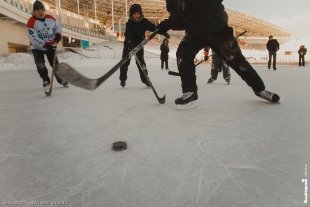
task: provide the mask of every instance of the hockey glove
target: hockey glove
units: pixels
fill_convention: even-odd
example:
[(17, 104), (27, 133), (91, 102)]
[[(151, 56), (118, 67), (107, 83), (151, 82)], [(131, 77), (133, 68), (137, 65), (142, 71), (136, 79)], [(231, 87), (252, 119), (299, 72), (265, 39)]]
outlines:
[(55, 36), (54, 40), (56, 41), (54, 42), (58, 42), (57, 43), (61, 41), (61, 34), (60, 33), (56, 33)]

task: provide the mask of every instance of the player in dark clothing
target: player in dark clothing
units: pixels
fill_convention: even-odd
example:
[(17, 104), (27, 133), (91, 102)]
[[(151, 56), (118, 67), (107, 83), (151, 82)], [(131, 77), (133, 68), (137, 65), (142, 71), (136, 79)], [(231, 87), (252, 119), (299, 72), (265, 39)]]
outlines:
[(271, 66), (271, 59), (273, 59), (273, 69), (276, 70), (276, 64), (277, 54), (276, 54), (279, 49), (279, 44), (277, 40), (272, 38), (274, 37), (273, 36), (269, 36), (269, 39), (266, 45), (267, 50), (269, 51), (268, 68), (269, 70)]
[(304, 45), (301, 45), (299, 51), (298, 49), (299, 59), (299, 66), (305, 66), (305, 56), (307, 52), (307, 50)]
[(160, 47), (161, 53), (160, 57), (161, 61), (161, 69), (163, 69), (164, 68), (164, 64), (165, 64), (165, 69), (168, 70), (168, 63), (169, 55), (168, 57), (169, 49), (169, 44), (168, 46), (169, 41), (166, 37), (163, 41), (163, 42)]
[[(125, 37), (123, 52), (122, 58), (123, 57), (125, 57), (130, 51), (132, 49), (138, 45), (139, 43), (145, 39), (145, 33), (147, 30), (150, 31), (155, 31), (156, 27), (156, 25), (152, 23), (147, 19), (143, 17), (143, 14), (142, 9), (140, 4), (133, 4), (130, 8), (130, 17), (126, 24)], [(143, 47), (141, 50), (137, 52), (136, 56), (141, 64), (140, 68), (140, 64), (136, 61), (137, 66), (140, 74), (140, 78), (142, 82), (148, 86), (149, 86), (149, 83), (148, 83), (146, 78), (143, 73), (141, 66), (142, 67), (146, 67), (145, 61), (144, 58), (144, 52)], [(120, 84), (123, 88), (126, 84), (128, 67), (130, 63), (130, 59), (126, 63), (121, 66), (120, 71)]]
[[(229, 66), (227, 64), (220, 55), (219, 55), (213, 51), (212, 52), (212, 59), (211, 72), (211, 76), (207, 82), (209, 84), (213, 82), (217, 79), (218, 75), (219, 72), (223, 71), (223, 77), (227, 83), (228, 84), (230, 84), (230, 76), (231, 78)], [(205, 59), (208, 59), (209, 49), (209, 47), (205, 47), (204, 49), (205, 55)]]
[(197, 53), (206, 46), (210, 46), (215, 52), (222, 56), (230, 67), (234, 69), (239, 76), (250, 86), (256, 95), (272, 102), (278, 102), (280, 98), (278, 95), (265, 90), (265, 86), (262, 80), (257, 73), (247, 61), (241, 52), (236, 39), (233, 34), (233, 29), (227, 25), (228, 17), (221, 0), (166, 0), (167, 5), (167, 9), (170, 14), (169, 19), (165, 20), (158, 25), (161, 33), (167, 32), (169, 29), (178, 30), (185, 30), (185, 36), (179, 45), (177, 52), (177, 59), (178, 69), (181, 77), (183, 96), (175, 100), (176, 105), (181, 108), (187, 104), (189, 109), (191, 105), (195, 105), (194, 102), (198, 99), (197, 90), (194, 60)]

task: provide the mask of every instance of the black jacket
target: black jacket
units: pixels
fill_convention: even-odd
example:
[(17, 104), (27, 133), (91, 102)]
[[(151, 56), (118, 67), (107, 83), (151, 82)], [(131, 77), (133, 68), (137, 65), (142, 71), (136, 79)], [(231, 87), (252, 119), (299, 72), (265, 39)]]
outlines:
[(165, 45), (162, 43), (160, 47), (161, 52), (160, 59), (164, 61), (167, 61), (168, 59), (169, 47)]
[(146, 18), (142, 18), (141, 21), (137, 22), (133, 21), (134, 20), (129, 19), (126, 24), (125, 35), (125, 44), (130, 44), (133, 46), (135, 46), (145, 39), (145, 33), (147, 30), (152, 32), (155, 31), (156, 27), (156, 25), (152, 23), (147, 19)]
[(306, 55), (307, 49), (305, 48), (301, 48), (298, 50), (298, 54), (301, 56), (302, 56)]
[(227, 25), (228, 19), (228, 14), (224, 11), (224, 7), (222, 4), (222, 0), (166, 0), (167, 5), (167, 9), (170, 14), (169, 20), (171, 29), (176, 30), (186, 30), (192, 33), (200, 35), (206, 35), (210, 34), (215, 33)]
[(267, 48), (269, 52), (274, 52), (278, 51), (280, 47), (279, 48), (279, 44), (277, 40), (275, 39), (271, 39), (273, 40), (269, 40), (266, 45)]

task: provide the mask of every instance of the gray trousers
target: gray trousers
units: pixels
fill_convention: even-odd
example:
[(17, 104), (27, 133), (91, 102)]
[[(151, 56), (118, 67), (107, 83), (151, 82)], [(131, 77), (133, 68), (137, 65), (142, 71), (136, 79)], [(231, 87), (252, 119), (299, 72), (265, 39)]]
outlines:
[[(273, 63), (273, 69), (276, 69), (276, 62), (277, 56), (276, 52), (269, 52), (268, 68), (269, 70), (271, 66), (271, 60)], [(272, 60), (273, 58), (273, 62)]]
[(228, 65), (227, 64), (220, 55), (216, 54), (213, 50), (212, 52), (213, 53), (212, 57), (211, 74), (211, 78), (214, 80), (216, 80), (219, 72), (223, 71), (223, 78), (226, 80), (230, 80), (230, 70)]

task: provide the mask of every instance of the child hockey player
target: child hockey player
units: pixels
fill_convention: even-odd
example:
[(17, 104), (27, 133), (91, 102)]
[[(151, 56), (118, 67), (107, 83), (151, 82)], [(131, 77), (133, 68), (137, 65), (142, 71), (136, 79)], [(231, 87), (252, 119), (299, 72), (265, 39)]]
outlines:
[[(61, 29), (55, 18), (45, 13), (45, 8), (41, 1), (35, 1), (33, 5), (33, 16), (29, 18), (28, 23), (27, 21), (28, 36), (30, 40), (31, 47), (37, 69), (38, 72), (43, 81), (43, 86), (47, 91), (50, 83), (50, 79), (48, 75), (48, 71), (45, 65), (44, 54), (46, 56), (51, 67), (53, 67), (54, 61), (54, 57), (56, 54), (56, 45), (61, 39)], [(69, 83), (65, 82), (55, 75), (57, 82), (65, 87), (67, 87)], [(54, 63), (58, 64), (57, 56)]]
[[(156, 30), (156, 25), (152, 23), (147, 19), (143, 17), (142, 9), (140, 4), (134, 4), (130, 7), (129, 14), (130, 12), (130, 17), (126, 24), (125, 37), (123, 52), (122, 58), (124, 57), (135, 47), (142, 41), (145, 39), (145, 33), (147, 30), (152, 32)], [(141, 80), (145, 85), (150, 86), (146, 78), (144, 75), (141, 66), (146, 70), (146, 66), (144, 58), (144, 52), (143, 48), (137, 52), (136, 57), (139, 61), (141, 65), (136, 61), (137, 66), (139, 71)], [(120, 85), (124, 88), (126, 84), (128, 67), (130, 63), (129, 59), (126, 63), (121, 66), (120, 71)]]

